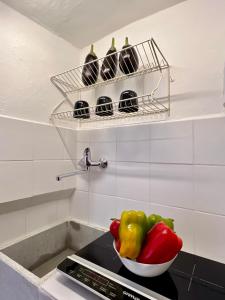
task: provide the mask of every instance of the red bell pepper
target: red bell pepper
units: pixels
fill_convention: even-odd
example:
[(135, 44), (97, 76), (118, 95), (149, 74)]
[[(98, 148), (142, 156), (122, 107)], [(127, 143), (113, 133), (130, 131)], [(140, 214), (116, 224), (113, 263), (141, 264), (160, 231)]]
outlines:
[(115, 239), (119, 239), (119, 234), (120, 220), (116, 219), (114, 219), (110, 226), (110, 231), (113, 236)]
[(147, 234), (141, 251), (139, 255), (136, 260), (137, 262), (147, 264), (160, 264), (172, 260), (181, 249), (183, 244), (181, 238), (176, 235), (169, 227), (162, 222), (155, 225)]

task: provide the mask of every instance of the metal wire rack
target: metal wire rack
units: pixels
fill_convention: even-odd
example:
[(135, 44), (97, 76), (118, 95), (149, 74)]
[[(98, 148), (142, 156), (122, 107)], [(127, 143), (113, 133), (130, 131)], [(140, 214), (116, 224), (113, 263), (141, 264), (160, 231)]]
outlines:
[[(106, 126), (111, 125), (110, 121), (121, 119), (116, 124), (124, 123), (123, 119), (127, 121), (129, 117), (131, 122), (135, 119), (139, 123), (156, 119), (162, 119), (161, 116), (168, 116), (170, 112), (170, 66), (153, 38), (148, 40), (113, 53), (94, 61), (98, 63), (98, 72), (94, 70), (95, 64), (91, 63), (84, 64), (80, 66), (60, 74), (51, 77), (51, 81), (64, 97), (64, 100), (55, 107), (51, 115), (51, 121), (55, 120), (76, 121), (77, 125), (87, 123), (98, 121), (103, 127), (108, 122)], [(146, 74), (158, 71), (159, 75), (159, 79), (155, 86), (151, 87), (151, 92), (148, 94), (138, 96), (124, 100), (119, 100), (113, 101), (107, 104), (101, 104), (79, 109), (74, 109), (74, 105), (70, 98), (73, 97), (71, 94), (79, 92), (77, 95), (81, 96), (81, 92), (104, 85)], [(106, 67), (114, 69), (109, 71), (110, 76), (103, 79), (99, 71), (104, 64), (105, 58), (110, 62)], [(90, 66), (90, 74), (99, 74), (96, 78), (90, 77), (90, 82), (85, 82), (82, 74), (83, 68)], [(162, 85), (163, 77), (165, 78), (166, 87), (164, 93), (157, 93)], [(61, 106), (67, 102), (72, 108), (66, 111), (61, 111)], [(116, 62), (111, 60), (111, 56), (117, 54), (117, 65), (112, 64)], [(124, 57), (129, 52), (124, 62), (122, 59), (122, 64), (126, 70), (121, 67), (121, 61), (120, 56)], [(158, 76), (156, 73), (153, 77), (156, 79)], [(136, 68), (132, 65), (136, 62)], [(129, 68), (129, 74), (125, 74)], [(92, 123), (92, 127), (97, 125)], [(168, 75), (164, 77), (165, 72)], [(154, 81), (150, 81), (152, 85)]]
[[(141, 75), (152, 72), (159, 71), (163, 69), (169, 68), (169, 65), (155, 41), (153, 38), (150, 39), (135, 45), (126, 48), (101, 58), (94, 61), (101, 67), (106, 59), (110, 62), (109, 64), (109, 68), (112, 68), (105, 79), (105, 81), (99, 74), (99, 70), (96, 69), (96, 64), (93, 64), (93, 62), (84, 64), (72, 69), (57, 75), (51, 77), (51, 81), (60, 92), (65, 96), (76, 92), (85, 90), (112, 83), (129, 78), (136, 76)], [(84, 68), (89, 68), (90, 72), (90, 79), (83, 80), (82, 73)], [(113, 55), (117, 55), (117, 57), (122, 59), (122, 64), (112, 65), (116, 63), (113, 59)], [(123, 54), (126, 50), (127, 54), (130, 48), (130, 56), (125, 59)], [(91, 74), (97, 74), (97, 81)], [(131, 72), (126, 72), (130, 65)], [(134, 64), (138, 65), (137, 69), (133, 66)], [(137, 55), (134, 55), (134, 49)]]
[(52, 118), (59, 120), (67, 120), (71, 121), (78, 120), (85, 123), (88, 122), (108, 120), (113, 120), (122, 118), (143, 116), (145, 115), (154, 114), (165, 113), (169, 111), (169, 107), (158, 101), (164, 99), (152, 99), (152, 94), (147, 94), (149, 95), (144, 95), (115, 102), (93, 106), (86, 108), (76, 109), (72, 111), (66, 111), (52, 114)]

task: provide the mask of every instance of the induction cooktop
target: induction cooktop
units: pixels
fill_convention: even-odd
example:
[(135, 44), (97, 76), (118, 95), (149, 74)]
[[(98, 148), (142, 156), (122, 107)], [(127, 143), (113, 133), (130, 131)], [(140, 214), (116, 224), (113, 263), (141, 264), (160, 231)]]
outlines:
[(75, 255), (69, 257), (58, 266), (58, 270), (63, 274), (104, 299), (129, 299), (138, 300), (147, 299), (158, 300), (163, 299), (180, 300), (225, 300), (225, 264), (223, 264), (181, 251), (176, 259), (167, 272), (159, 276), (152, 278), (146, 278), (138, 276), (132, 273), (123, 266), (116, 253), (113, 247), (113, 239), (110, 233), (108, 232), (82, 249)]

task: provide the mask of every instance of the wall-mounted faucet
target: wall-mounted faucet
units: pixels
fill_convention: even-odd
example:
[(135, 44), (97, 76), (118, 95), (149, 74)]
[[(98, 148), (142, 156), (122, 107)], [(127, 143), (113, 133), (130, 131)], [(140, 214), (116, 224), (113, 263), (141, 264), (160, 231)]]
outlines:
[(99, 161), (92, 161), (91, 158), (91, 153), (90, 148), (85, 148), (83, 155), (83, 157), (80, 161), (79, 164), (82, 168), (86, 168), (87, 169), (92, 166), (98, 166), (102, 168), (106, 168), (108, 164), (108, 162), (104, 159), (101, 158)]
[(91, 158), (91, 153), (90, 148), (85, 148), (82, 159), (79, 161), (79, 165), (81, 168), (81, 170), (76, 170), (76, 171), (63, 174), (57, 176), (55, 180), (59, 181), (64, 178), (67, 177), (78, 175), (79, 175), (87, 171), (88, 171), (89, 168), (93, 166), (97, 166), (101, 168), (106, 168), (108, 164), (107, 160), (106, 160), (102, 158), (98, 160), (100, 161), (92, 161)]

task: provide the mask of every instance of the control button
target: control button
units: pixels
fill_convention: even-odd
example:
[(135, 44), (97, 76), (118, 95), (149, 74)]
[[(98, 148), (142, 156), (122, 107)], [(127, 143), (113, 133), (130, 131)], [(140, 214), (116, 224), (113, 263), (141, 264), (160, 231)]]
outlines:
[(69, 270), (68, 273), (68, 275), (73, 275), (74, 274), (74, 270)]
[(74, 275), (76, 276), (76, 277), (81, 280), (83, 277), (81, 274), (78, 273)]
[(100, 288), (100, 292), (101, 291), (106, 294), (107, 293), (107, 289), (101, 286)]
[(115, 285), (114, 287), (111, 283), (107, 286), (111, 289), (116, 290), (116, 289)]
[(91, 283), (93, 284), (93, 287), (98, 287), (99, 285), (95, 282)]
[(116, 298), (117, 295), (115, 293), (111, 292), (110, 292), (109, 296), (114, 297), (112, 298)]

